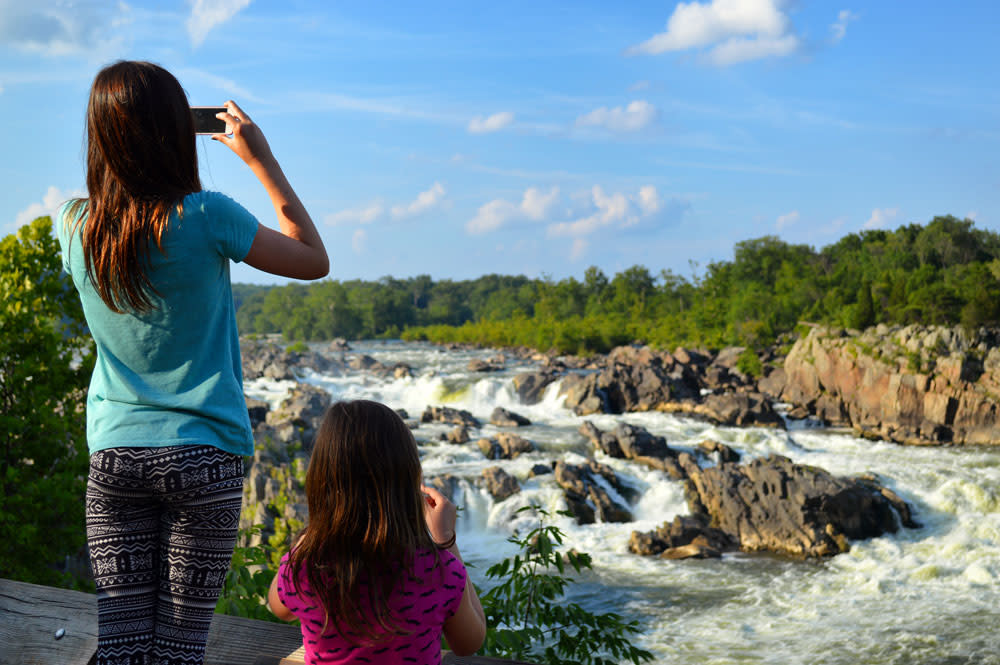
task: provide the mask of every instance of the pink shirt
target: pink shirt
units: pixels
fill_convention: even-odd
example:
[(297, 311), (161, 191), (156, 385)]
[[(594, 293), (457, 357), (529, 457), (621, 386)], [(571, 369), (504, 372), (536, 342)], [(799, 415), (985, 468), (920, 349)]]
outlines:
[(301, 622), (306, 665), (362, 663), (399, 663), (419, 665), (441, 665), (440, 641), (444, 622), (457, 611), (465, 588), (466, 572), (463, 564), (448, 551), (440, 551), (440, 566), (437, 562), (438, 553), (423, 551), (415, 555), (413, 574), (404, 575), (396, 592), (388, 604), (393, 617), (400, 619), (401, 627), (410, 631), (409, 635), (397, 636), (373, 646), (356, 646), (330, 629), (321, 635), (325, 613), (318, 598), (310, 589), (305, 575), (300, 575), (300, 593), (292, 583), (287, 554), (281, 559), (277, 589), (279, 599)]

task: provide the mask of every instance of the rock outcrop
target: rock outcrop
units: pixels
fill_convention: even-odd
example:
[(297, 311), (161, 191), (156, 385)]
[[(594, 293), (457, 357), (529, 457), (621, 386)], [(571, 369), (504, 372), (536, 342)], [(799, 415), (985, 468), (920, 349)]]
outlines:
[(590, 460), (585, 464), (577, 465), (556, 461), (553, 468), (556, 482), (564, 491), (569, 509), (579, 524), (591, 524), (599, 520), (603, 522), (628, 522), (632, 520), (631, 513), (626, 505), (612, 497), (603, 485), (607, 484), (619, 491), (622, 485), (611, 467)]
[(487, 459), (513, 459), (524, 453), (535, 450), (534, 444), (528, 440), (516, 434), (507, 432), (501, 432), (492, 438), (482, 438), (477, 441), (477, 445)]
[(520, 486), (516, 479), (501, 468), (496, 466), (483, 469), (482, 476), (485, 482), (487, 490), (496, 501), (502, 501), (519, 492), (520, 492)]
[(714, 359), (710, 354), (679, 348), (674, 353), (656, 352), (647, 347), (626, 346), (616, 348), (605, 358), (598, 371), (588, 374), (571, 374), (563, 377), (559, 393), (565, 396), (565, 405), (581, 416), (593, 413), (618, 413), (653, 410), (689, 414), (726, 425), (784, 427), (783, 421), (766, 396), (753, 390), (753, 382), (735, 369), (735, 359), (743, 350), (742, 346), (722, 350)]
[(970, 334), (961, 328), (912, 326), (901, 327), (880, 326), (861, 332), (816, 327), (796, 342), (784, 361), (785, 384), (780, 398), (801, 407), (804, 412), (832, 425), (852, 427), (860, 436), (883, 438), (906, 444), (1000, 444), (1000, 330), (981, 329)]
[(514, 388), (522, 402), (526, 404), (535, 404), (540, 401), (544, 393), (545, 388), (559, 378), (559, 373), (553, 369), (546, 369), (541, 371), (524, 372), (513, 377)]
[(296, 380), (296, 371), (307, 367), (316, 371), (331, 374), (340, 373), (344, 368), (343, 363), (313, 350), (303, 351), (288, 351), (284, 347), (272, 342), (244, 338), (240, 340), (243, 378), (247, 381), (263, 377), (274, 380)]
[(450, 407), (444, 407), (428, 406), (422, 414), (421, 421), (425, 423), (436, 422), (446, 423), (470, 427), (479, 428), (482, 424), (470, 412)]
[(528, 418), (504, 408), (497, 406), (491, 414), (490, 419), (490, 423), (499, 427), (515, 427), (528, 426), (531, 422)]
[(744, 464), (724, 463), (703, 470), (687, 459), (682, 465), (686, 475), (686, 495), (693, 519), (682, 518), (649, 533), (633, 533), (629, 546), (632, 552), (658, 555), (674, 549), (668, 556), (712, 556), (725, 551), (768, 552), (797, 557), (825, 557), (848, 551), (850, 540), (865, 539), (896, 532), (900, 525), (912, 528), (920, 526), (912, 517), (910, 508), (902, 499), (870, 477), (856, 479), (838, 478), (820, 468), (796, 464), (786, 457), (774, 455)]

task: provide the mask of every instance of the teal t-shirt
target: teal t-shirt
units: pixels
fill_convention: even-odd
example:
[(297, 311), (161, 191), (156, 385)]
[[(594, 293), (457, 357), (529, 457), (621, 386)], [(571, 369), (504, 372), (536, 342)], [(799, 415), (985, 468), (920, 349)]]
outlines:
[(116, 313), (107, 307), (88, 278), (80, 237), (65, 205), (58, 213), (56, 224), (64, 265), (79, 293), (87, 323), (96, 345), (97, 357), (87, 399), (87, 434), (90, 453), (113, 446), (158, 447), (189, 444), (211, 445), (236, 454), (253, 454), (253, 437), (243, 393), (239, 344), (230, 279), (229, 260), (242, 261), (250, 249), (259, 225), (255, 217), (239, 204), (220, 193), (202, 191), (184, 197), (181, 216), (174, 212), (162, 237), (163, 253), (153, 244), (149, 251), (151, 281), (158, 293), (152, 294), (153, 310), (142, 313)]

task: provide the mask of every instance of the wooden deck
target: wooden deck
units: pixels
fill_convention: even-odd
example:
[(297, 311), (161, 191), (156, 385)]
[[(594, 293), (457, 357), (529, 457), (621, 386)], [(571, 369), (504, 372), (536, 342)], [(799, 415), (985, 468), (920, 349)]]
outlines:
[[(0, 665), (91, 665), (96, 648), (97, 638), (96, 597), (87, 593), (0, 579)], [(302, 665), (304, 661), (299, 627), (216, 614), (212, 623), (206, 653), (205, 665)], [(509, 665), (516, 662), (478, 656), (461, 657), (445, 652), (442, 662), (448, 665)]]

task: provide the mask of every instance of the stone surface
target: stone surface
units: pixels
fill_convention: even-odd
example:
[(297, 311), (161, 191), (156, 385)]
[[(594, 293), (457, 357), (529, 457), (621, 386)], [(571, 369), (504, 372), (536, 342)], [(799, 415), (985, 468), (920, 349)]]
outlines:
[(470, 441), (470, 437), (468, 429), (465, 425), (459, 425), (454, 428), (445, 434), (444, 438), (448, 443), (457, 445), (466, 443)]
[(878, 437), (906, 444), (1000, 444), (1000, 329), (981, 329), (970, 333), (961, 328), (912, 326), (902, 327), (881, 326), (861, 333), (816, 327), (796, 342), (783, 363), (786, 381), (781, 398), (803, 408), (805, 412), (832, 425), (852, 427), (860, 436)]
[(897, 516), (890, 502), (869, 484), (836, 477), (821, 469), (796, 464), (782, 456), (773, 455), (744, 465), (727, 464), (688, 474), (700, 503), (711, 524), (732, 537), (744, 552), (766, 551), (804, 557), (823, 557), (847, 551), (849, 539), (865, 539), (897, 531)]
[(448, 423), (470, 427), (479, 428), (481, 424), (470, 412), (449, 407), (444, 407), (428, 406), (423, 413), (420, 420), (425, 423), (434, 422)]
[(483, 469), (482, 476), (486, 484), (487, 490), (497, 502), (502, 501), (519, 492), (520, 492), (520, 486), (516, 479), (501, 468), (501, 467), (496, 466)]
[(478, 447), (488, 459), (514, 459), (521, 454), (535, 450), (534, 444), (519, 435), (507, 432), (502, 432), (491, 438), (483, 438), (477, 441)]
[(528, 418), (499, 406), (495, 408), (490, 417), (490, 423), (499, 427), (518, 427), (531, 425), (531, 422)]
[(546, 388), (559, 377), (559, 373), (553, 370), (544, 370), (521, 373), (513, 377), (513, 382), (514, 388), (522, 402), (526, 404), (534, 404), (540, 401)]
[(603, 522), (632, 522), (632, 516), (628, 507), (611, 496), (603, 485), (620, 486), (620, 482), (611, 468), (590, 460), (584, 465), (567, 464), (561, 461), (556, 461), (554, 467), (555, 480), (564, 491), (568, 506), (579, 524), (590, 524), (599, 520)]

